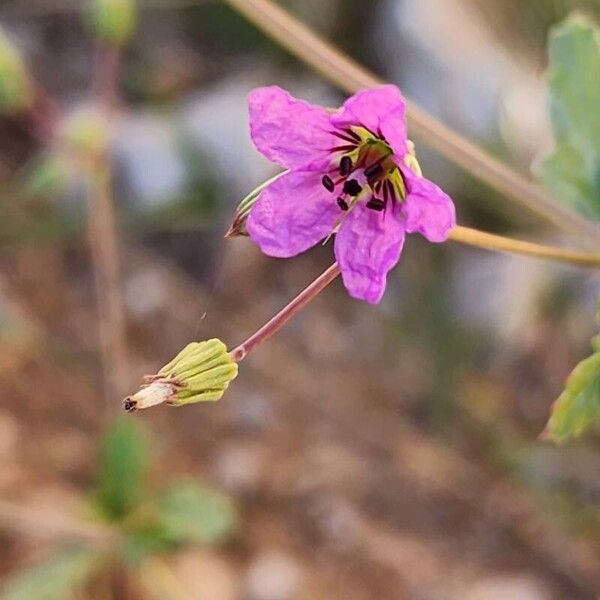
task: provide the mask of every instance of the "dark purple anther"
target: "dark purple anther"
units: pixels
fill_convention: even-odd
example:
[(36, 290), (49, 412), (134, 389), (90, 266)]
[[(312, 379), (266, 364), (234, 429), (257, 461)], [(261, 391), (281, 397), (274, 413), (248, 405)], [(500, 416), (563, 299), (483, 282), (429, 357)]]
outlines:
[(348, 156), (343, 156), (340, 162), (339, 170), (340, 174), (344, 177), (348, 175), (352, 169), (352, 161), (350, 157)]
[(364, 173), (368, 180), (371, 180), (378, 177), (383, 171), (383, 169), (379, 163), (375, 163), (364, 170)]
[(350, 208), (344, 198), (338, 196), (337, 203), (341, 210), (346, 211)]
[(385, 203), (382, 199), (373, 198), (365, 205), (370, 209), (379, 212), (383, 211), (385, 207)]
[(354, 197), (359, 195), (362, 190), (361, 185), (356, 180), (352, 179), (345, 182), (343, 188), (344, 193)]
[(333, 192), (335, 187), (335, 185), (333, 181), (328, 175), (324, 175), (322, 178), (322, 184), (329, 192)]

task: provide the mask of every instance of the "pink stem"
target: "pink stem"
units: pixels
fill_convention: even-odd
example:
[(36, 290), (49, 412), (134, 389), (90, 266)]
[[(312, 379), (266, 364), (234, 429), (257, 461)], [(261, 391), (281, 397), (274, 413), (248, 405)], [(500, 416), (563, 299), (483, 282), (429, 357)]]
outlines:
[(96, 54), (94, 64), (92, 87), (92, 94), (106, 114), (110, 114), (116, 102), (117, 92), (117, 87), (121, 54), (121, 49), (117, 46), (106, 44), (102, 44), (96, 50)]
[(335, 263), (322, 274), (261, 328), (241, 344), (231, 351), (231, 355), (234, 361), (239, 362), (243, 360), (250, 352), (268, 339), (277, 332), (298, 312), (303, 308), (331, 283), (337, 278), (341, 271), (337, 263)]
[(41, 85), (34, 83), (34, 100), (29, 112), (29, 117), (32, 124), (34, 135), (41, 141), (45, 143), (51, 142), (54, 136), (58, 122), (56, 107), (54, 101), (47, 92)]

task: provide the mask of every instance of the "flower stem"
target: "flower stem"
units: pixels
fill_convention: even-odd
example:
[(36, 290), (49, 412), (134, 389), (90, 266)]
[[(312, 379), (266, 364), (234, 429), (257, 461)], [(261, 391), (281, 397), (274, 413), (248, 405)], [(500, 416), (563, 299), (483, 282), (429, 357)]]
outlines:
[[(409, 125), (422, 141), (432, 147), (449, 160), (513, 200), (563, 230), (575, 235), (590, 248), (600, 249), (600, 227), (558, 204), (555, 200), (527, 178), (508, 167), (477, 146), (456, 133), (412, 102), (408, 102), (408, 115)], [(383, 83), (378, 77), (345, 55), (312, 31), (305, 25), (271, 0), (225, 0), (238, 12), (295, 56), (321, 74), (335, 85), (349, 93), (355, 93), (359, 88), (374, 87)]]
[(600, 255), (591, 254), (513, 239), (457, 225), (450, 233), (448, 238), (456, 242), (489, 250), (529, 256), (591, 268), (600, 268)]
[[(596, 255), (518, 240), (484, 232), (461, 226), (456, 226), (450, 233), (449, 239), (464, 244), (493, 251), (505, 252), (551, 260), (585, 267), (600, 268), (600, 255)], [(241, 362), (249, 353), (276, 333), (292, 318), (332, 282), (337, 278), (341, 271), (337, 263), (333, 263), (330, 267), (255, 333), (231, 351), (230, 355), (234, 361)]]
[(331, 283), (337, 278), (340, 273), (339, 265), (335, 262), (321, 275), (286, 306), (255, 333), (230, 352), (234, 361), (239, 362), (243, 360), (251, 351), (264, 342), (277, 332), (298, 312), (303, 308)]

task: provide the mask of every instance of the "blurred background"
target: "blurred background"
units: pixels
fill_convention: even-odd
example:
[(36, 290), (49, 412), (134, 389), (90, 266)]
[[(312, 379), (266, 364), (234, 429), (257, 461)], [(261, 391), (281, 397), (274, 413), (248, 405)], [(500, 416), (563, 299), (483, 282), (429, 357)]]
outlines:
[[(337, 281), (287, 327), (242, 364), (239, 376), (221, 402), (176, 409), (161, 407), (121, 418), (121, 399), (190, 341), (219, 336), (232, 346), (244, 339), (331, 263), (331, 247), (322, 247), (287, 261), (265, 258), (248, 239), (223, 240), (237, 201), (276, 171), (250, 144), (245, 96), (255, 86), (277, 84), (306, 99), (335, 107), (344, 97), (222, 3), (197, 0), (139, 0), (136, 29), (127, 10), (116, 25), (80, 0), (2, 0), (0, 66), (24, 60), (6, 79), (20, 92), (0, 120), (0, 572), (5, 598), (267, 600), (324, 599), (499, 600), (594, 599), (600, 589), (600, 467), (598, 430), (563, 448), (537, 440), (572, 365), (588, 353), (600, 280), (580, 270), (410, 238), (380, 307), (352, 301)], [(553, 144), (545, 77), (548, 29), (576, 9), (600, 16), (600, 3), (559, 0), (305, 0), (280, 4), (446, 123), (524, 173)], [(423, 170), (454, 196), (462, 225), (560, 244), (573, 243), (463, 173), (415, 139)], [(117, 57), (105, 51), (114, 27), (129, 41)], [(121, 62), (112, 120), (108, 121), (110, 82)], [(119, 245), (111, 245), (111, 217), (115, 217)], [(19, 88), (21, 66), (29, 81)]]

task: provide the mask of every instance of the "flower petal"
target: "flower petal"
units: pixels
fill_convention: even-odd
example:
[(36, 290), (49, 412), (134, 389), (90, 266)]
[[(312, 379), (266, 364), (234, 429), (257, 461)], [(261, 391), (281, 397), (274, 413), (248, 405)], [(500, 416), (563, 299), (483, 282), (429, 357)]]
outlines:
[(388, 271), (394, 267), (399, 260), (404, 240), (404, 224), (397, 208), (379, 212), (367, 208), (365, 204), (361, 203), (352, 209), (344, 221), (335, 239), (335, 253), (337, 261), (340, 266), (345, 287), (352, 297), (375, 304), (380, 301), (385, 290)]
[(262, 191), (248, 217), (247, 226), (248, 233), (266, 255), (278, 257), (290, 257), (301, 253), (319, 242), (332, 232), (341, 211), (332, 196), (322, 185), (318, 175), (309, 171), (293, 171), (283, 175)]
[(401, 158), (407, 153), (407, 134), (405, 114), (405, 101), (399, 89), (393, 85), (385, 85), (374, 88), (361, 90), (347, 100), (339, 111), (331, 116), (331, 123), (338, 128), (342, 129), (350, 126), (361, 126), (366, 128), (376, 135), (382, 135), (393, 150), (395, 155)]
[(406, 221), (406, 229), (408, 233), (418, 232), (431, 242), (442, 242), (447, 240), (450, 231), (456, 224), (455, 207), (451, 198), (434, 183), (423, 177), (418, 176), (409, 168), (404, 166), (402, 170), (407, 190), (407, 197), (402, 205)]
[(295, 98), (278, 86), (256, 88), (248, 95), (251, 137), (258, 150), (270, 160), (288, 168), (296, 168), (316, 162), (319, 165), (328, 160), (329, 150), (340, 141), (331, 134), (330, 113), (325, 109)]

